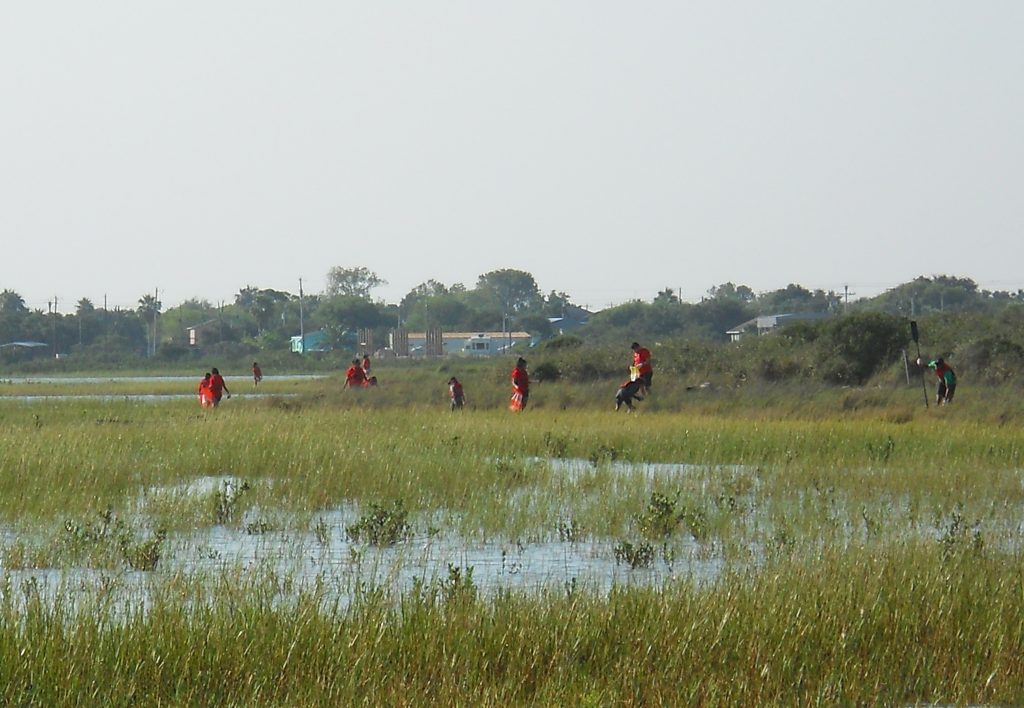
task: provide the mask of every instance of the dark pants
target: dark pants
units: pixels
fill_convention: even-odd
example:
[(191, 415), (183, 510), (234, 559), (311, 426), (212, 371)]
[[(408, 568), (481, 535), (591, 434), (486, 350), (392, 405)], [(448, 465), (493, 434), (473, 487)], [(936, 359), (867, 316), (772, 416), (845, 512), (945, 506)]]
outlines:
[(955, 383), (947, 385), (944, 380), (940, 380), (937, 387), (937, 400), (941, 402), (944, 398), (947, 401), (952, 401), (955, 393), (956, 385)]

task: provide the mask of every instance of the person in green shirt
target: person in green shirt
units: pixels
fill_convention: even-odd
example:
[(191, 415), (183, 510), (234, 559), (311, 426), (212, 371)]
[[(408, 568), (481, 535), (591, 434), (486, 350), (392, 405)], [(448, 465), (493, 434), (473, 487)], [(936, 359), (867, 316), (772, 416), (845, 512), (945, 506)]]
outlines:
[[(938, 379), (936, 399), (936, 405), (942, 405), (952, 401), (955, 391), (957, 382), (957, 378), (953, 368), (941, 357), (931, 361), (926, 365), (933, 370)], [(917, 359), (918, 366), (923, 365), (921, 359)]]

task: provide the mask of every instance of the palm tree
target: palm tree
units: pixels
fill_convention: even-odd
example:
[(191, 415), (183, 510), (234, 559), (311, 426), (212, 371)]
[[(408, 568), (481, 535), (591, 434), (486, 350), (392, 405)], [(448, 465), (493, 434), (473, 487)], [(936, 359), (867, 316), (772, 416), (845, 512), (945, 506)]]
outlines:
[(4, 289), (0, 294), (0, 312), (19, 313), (28, 311), (23, 298), (16, 292), (9, 289)]
[(152, 330), (150, 334), (149, 355), (154, 356), (156, 352), (157, 332), (157, 318), (162, 308), (162, 304), (158, 299), (156, 294), (152, 295), (147, 294), (139, 299), (139, 306), (137, 310), (148, 326), (151, 322)]

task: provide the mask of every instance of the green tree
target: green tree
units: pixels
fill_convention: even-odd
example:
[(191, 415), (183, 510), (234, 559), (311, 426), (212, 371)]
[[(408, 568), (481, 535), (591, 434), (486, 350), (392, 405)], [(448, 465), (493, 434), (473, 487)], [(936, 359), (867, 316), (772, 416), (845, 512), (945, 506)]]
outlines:
[(162, 309), (162, 303), (158, 300), (156, 295), (147, 294), (139, 299), (137, 311), (146, 324), (149, 338), (149, 356), (155, 355), (157, 348), (158, 329), (157, 329), (158, 317)]
[(331, 333), (334, 346), (338, 347), (345, 346), (356, 332), (362, 328), (374, 328), (392, 324), (390, 318), (386, 316), (381, 306), (363, 297), (341, 295), (326, 299), (320, 305), (312, 321), (315, 326), (319, 326)]
[(761, 294), (757, 299), (757, 305), (763, 314), (778, 314), (802, 312), (825, 312), (835, 308), (841, 303), (841, 297), (833, 291), (826, 292), (820, 289), (813, 291), (807, 289), (797, 284), (790, 284), (785, 288)]
[(708, 294), (711, 299), (716, 300), (739, 301), (745, 303), (751, 303), (757, 298), (752, 289), (745, 285), (736, 285), (731, 282), (727, 282), (717, 286), (713, 286), (708, 290)]
[(28, 311), (24, 301), (21, 295), (14, 291), (9, 289), (4, 289), (0, 294), (0, 313), (12, 314), (24, 313)]
[(528, 272), (512, 269), (503, 269), (489, 272), (479, 276), (476, 289), (490, 304), (506, 314), (513, 314), (531, 309), (540, 305), (542, 301), (538, 287), (532, 275)]
[(564, 292), (556, 291), (552, 290), (550, 294), (545, 298), (543, 310), (545, 314), (551, 317), (564, 317), (573, 306), (568, 295)]
[(654, 299), (654, 304), (679, 304), (679, 298), (670, 287), (667, 287), (663, 290), (658, 292), (657, 296)]
[(375, 273), (362, 266), (348, 268), (336, 266), (330, 269), (327, 274), (327, 285), (326, 292), (329, 297), (346, 296), (364, 298), (369, 299), (371, 290), (387, 283)]

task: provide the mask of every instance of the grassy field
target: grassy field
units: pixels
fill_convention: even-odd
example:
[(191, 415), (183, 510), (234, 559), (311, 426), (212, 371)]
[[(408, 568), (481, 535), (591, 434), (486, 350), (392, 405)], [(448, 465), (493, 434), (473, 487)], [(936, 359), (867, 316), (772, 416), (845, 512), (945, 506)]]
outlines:
[[(338, 378), (298, 381), (279, 398), (236, 397), (210, 412), (189, 401), (3, 400), (0, 390), (0, 560), (0, 701), (31, 704), (102, 703), (525, 703), (603, 705), (611, 703), (1022, 703), (1024, 695), (1024, 566), (1021, 562), (1024, 434), (1015, 398), (1001, 391), (962, 391), (956, 406), (924, 409), (920, 388), (699, 390), (663, 383), (634, 416), (610, 410), (614, 385), (537, 384), (524, 414), (508, 413), (505, 368), (479, 363), (456, 372), (448, 365), (381, 370), (378, 390), (346, 391)], [(350, 581), (342, 589), (327, 570), (303, 570), (325, 546), (352, 554), (415, 552), (434, 537), (528, 548), (559, 543), (616, 566), (627, 581), (604, 585), (570, 578), (529, 588), (502, 588), (465, 563), (413, 582), (381, 581), (349, 563)], [(265, 534), (264, 552), (285, 554), (292, 565), (262, 561), (189, 564), (190, 534)], [(446, 410), (444, 381), (453, 373), (464, 380), (471, 408), (455, 415)], [(195, 494), (181, 491), (202, 479), (232, 480), (233, 492), (216, 485)], [(124, 383), (125, 395), (154, 393), (146, 382)], [(344, 506), (358, 523), (324, 522)], [(713, 574), (693, 570), (710, 562)]]

